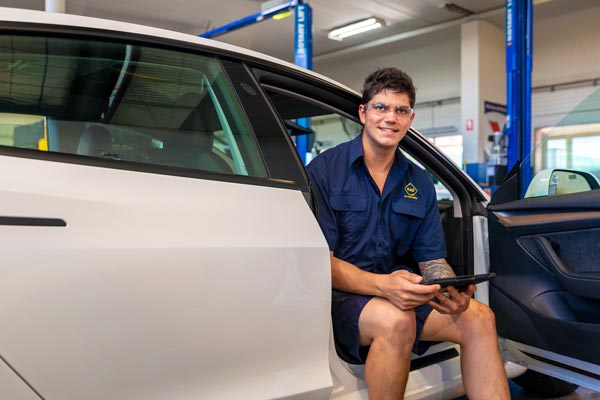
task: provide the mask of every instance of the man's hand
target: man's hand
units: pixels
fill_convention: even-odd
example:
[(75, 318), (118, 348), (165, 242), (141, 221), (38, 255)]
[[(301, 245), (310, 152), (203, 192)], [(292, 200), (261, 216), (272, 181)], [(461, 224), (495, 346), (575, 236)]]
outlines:
[(421, 285), (423, 277), (405, 270), (398, 270), (386, 276), (387, 280), (384, 288), (382, 288), (384, 295), (390, 302), (403, 311), (411, 310), (418, 306), (431, 302), (440, 289), (440, 285)]
[(431, 307), (442, 314), (459, 314), (465, 311), (469, 307), (470, 299), (477, 289), (475, 285), (471, 284), (464, 291), (460, 292), (451, 286), (446, 287), (447, 291), (446, 294), (438, 291), (435, 295), (438, 301), (431, 300), (429, 303)]

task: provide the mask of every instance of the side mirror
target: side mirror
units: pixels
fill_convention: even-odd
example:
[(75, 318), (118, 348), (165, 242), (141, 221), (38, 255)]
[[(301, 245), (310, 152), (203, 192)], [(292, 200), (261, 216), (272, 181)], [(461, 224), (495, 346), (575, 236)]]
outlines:
[(588, 191), (600, 188), (600, 184), (595, 176), (588, 172), (563, 169), (547, 169), (539, 172), (535, 175), (530, 184), (524, 198), (561, 195)]

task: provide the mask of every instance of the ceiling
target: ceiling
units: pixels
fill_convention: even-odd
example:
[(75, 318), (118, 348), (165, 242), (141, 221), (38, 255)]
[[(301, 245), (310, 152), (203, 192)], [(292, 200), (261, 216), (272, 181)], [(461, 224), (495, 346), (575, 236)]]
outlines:
[[(315, 57), (381, 38), (464, 18), (471, 13), (496, 16), (495, 23), (503, 25), (503, 10), (506, 0), (428, 0), (363, 0), (351, 3), (346, 0), (308, 0), (313, 12), (313, 51)], [(172, 0), (168, 2), (141, 0), (65, 0), (66, 13), (126, 21), (198, 35), (260, 11), (263, 0), (226, 0), (218, 2), (211, 0)], [(294, 24), (291, 16), (279, 21), (267, 20), (218, 37), (217, 40), (237, 45), (291, 61), (293, 57), (293, 42)], [(348, 38), (341, 42), (331, 40), (327, 38), (328, 31), (341, 25), (371, 16), (382, 18), (386, 23), (386, 27), (355, 38)], [(45, 10), (45, 0), (0, 0), (0, 6)]]

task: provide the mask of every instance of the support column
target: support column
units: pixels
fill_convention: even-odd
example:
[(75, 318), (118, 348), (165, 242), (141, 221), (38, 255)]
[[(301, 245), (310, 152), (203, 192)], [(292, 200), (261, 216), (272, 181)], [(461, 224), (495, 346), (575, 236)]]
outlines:
[[(312, 25), (312, 9), (309, 4), (301, 2), (295, 7), (295, 28), (294, 51), (294, 63), (301, 67), (312, 70), (313, 66)], [(307, 135), (300, 135), (296, 137), (296, 146), (301, 160), (305, 165), (311, 160), (307, 160), (307, 155), (310, 151)], [(298, 118), (297, 123), (303, 127), (310, 128), (311, 121), (310, 118)]]
[[(530, 154), (532, 145), (531, 118), (531, 86), (533, 31), (533, 0), (506, 0), (506, 55), (507, 59), (506, 68), (508, 79), (507, 91), (509, 100), (507, 128), (509, 140), (508, 163), (509, 168), (520, 162), (525, 161)], [(528, 185), (532, 177), (533, 167), (530, 160), (520, 165), (520, 194), (524, 194), (524, 190)]]
[(45, 10), (46, 12), (50, 12), (65, 13), (65, 0), (45, 0)]
[(464, 164), (468, 166), (467, 170), (476, 181), (487, 184), (486, 171), (486, 165), (490, 157), (492, 144), (487, 138), (499, 129), (501, 131), (505, 122), (506, 100), (506, 83), (504, 34), (501, 29), (485, 21), (476, 20), (465, 23), (461, 27), (461, 115), (463, 142), (463, 156)]

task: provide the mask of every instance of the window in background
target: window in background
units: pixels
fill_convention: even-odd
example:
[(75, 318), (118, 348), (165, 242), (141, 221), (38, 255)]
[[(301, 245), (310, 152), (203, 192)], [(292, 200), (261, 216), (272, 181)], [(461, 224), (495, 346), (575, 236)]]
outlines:
[(44, 117), (35, 115), (20, 114), (0, 113), (0, 145), (44, 150), (42, 142), (44, 138)]
[(463, 159), (463, 140), (462, 135), (447, 135), (441, 136), (426, 137), (445, 154), (460, 167), (462, 167)]
[(600, 179), (600, 123), (594, 124), (585, 124), (536, 129), (535, 138), (537, 146), (535, 151), (534, 168), (535, 173), (545, 169), (561, 168), (562, 169), (571, 169), (590, 172)]

